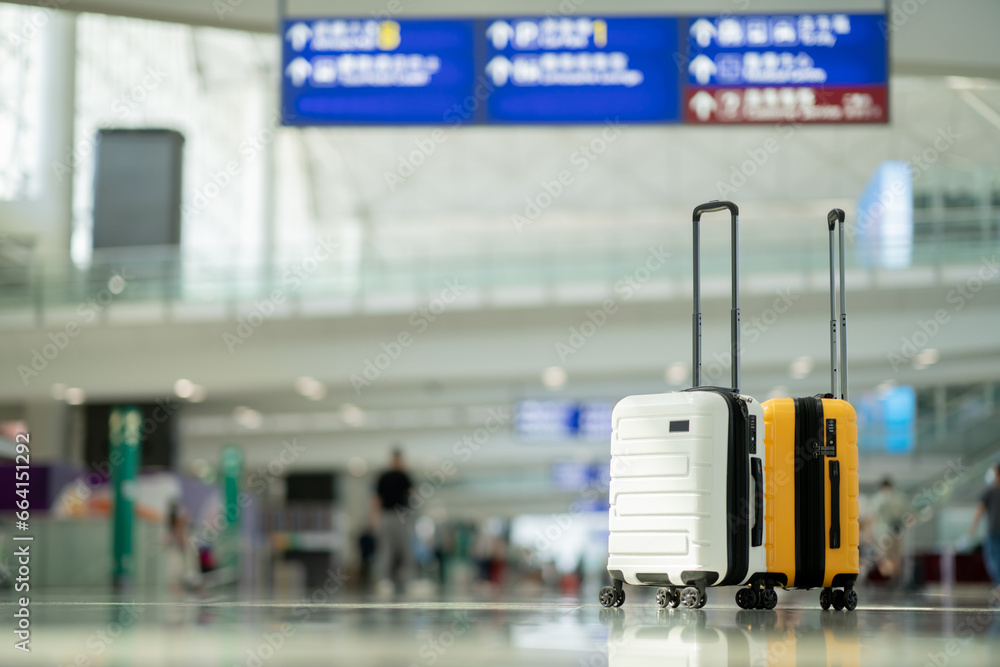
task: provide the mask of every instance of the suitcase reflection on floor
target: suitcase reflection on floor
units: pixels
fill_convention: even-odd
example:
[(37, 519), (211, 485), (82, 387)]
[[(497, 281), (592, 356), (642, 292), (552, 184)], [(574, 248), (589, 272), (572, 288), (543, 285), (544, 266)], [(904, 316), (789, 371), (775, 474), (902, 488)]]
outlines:
[(860, 645), (857, 616), (817, 611), (787, 610), (743, 610), (722, 616), (728, 621), (719, 624), (719, 614), (709, 615), (698, 609), (680, 613), (667, 610), (637, 611), (614, 608), (601, 610), (601, 621), (608, 625), (607, 662), (608, 667), (623, 666), (662, 665), (668, 655), (671, 663), (711, 667), (721, 665), (773, 667), (820, 664), (849, 666), (861, 664)]

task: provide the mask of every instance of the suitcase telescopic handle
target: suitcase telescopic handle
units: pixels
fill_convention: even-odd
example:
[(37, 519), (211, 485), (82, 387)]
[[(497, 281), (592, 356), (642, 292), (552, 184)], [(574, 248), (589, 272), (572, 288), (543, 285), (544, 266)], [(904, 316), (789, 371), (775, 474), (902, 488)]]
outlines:
[(693, 269), (693, 371), (694, 387), (702, 386), (702, 322), (700, 284), (701, 280), (700, 269), (700, 219), (703, 214), (726, 210), (731, 213), (732, 300), (731, 323), (731, 361), (733, 390), (738, 393), (740, 384), (740, 366), (739, 359), (740, 337), (740, 315), (738, 295), (738, 223), (739, 209), (735, 203), (727, 201), (712, 201), (695, 207), (693, 214), (693, 254), (694, 258)]
[[(830, 279), (831, 349), (831, 394), (835, 397), (839, 396), (842, 400), (848, 400), (847, 365), (845, 265), (844, 250), (844, 230), (845, 214), (842, 209), (836, 208), (829, 211), (827, 218), (829, 234)], [(838, 337), (834, 248), (834, 232), (838, 222), (840, 223), (839, 238), (840, 326), (840, 347), (839, 351), (840, 377), (840, 385), (838, 391)]]

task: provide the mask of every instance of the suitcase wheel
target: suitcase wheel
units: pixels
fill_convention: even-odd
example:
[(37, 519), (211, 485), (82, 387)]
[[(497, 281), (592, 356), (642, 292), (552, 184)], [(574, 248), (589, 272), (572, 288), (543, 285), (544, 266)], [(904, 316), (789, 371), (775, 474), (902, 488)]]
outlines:
[(759, 599), (758, 608), (773, 610), (776, 606), (778, 597), (776, 591), (772, 588), (767, 588), (759, 594)]
[(831, 588), (825, 588), (821, 591), (819, 601), (820, 601), (820, 605), (823, 610), (828, 610), (832, 603), (833, 593)]
[(614, 603), (614, 607), (621, 607), (625, 600), (625, 593), (624, 588), (619, 588), (617, 591)]
[(697, 588), (689, 586), (684, 588), (680, 594), (680, 601), (686, 608), (691, 609), (703, 607), (707, 599), (707, 595), (699, 591)]
[(837, 590), (833, 592), (833, 597), (832, 604), (833, 608), (838, 611), (843, 610), (845, 606), (845, 595), (843, 590)]
[(675, 587), (663, 587), (658, 589), (656, 596), (656, 600), (659, 607), (662, 609), (669, 607), (676, 608), (681, 604), (680, 590)]
[(616, 597), (614, 589), (610, 586), (604, 586), (599, 593), (599, 600), (601, 605), (606, 608), (609, 608), (615, 605)]
[(852, 611), (857, 608), (858, 598), (857, 594), (854, 589), (850, 589), (845, 592), (844, 597), (844, 607), (848, 612)]
[(661, 609), (666, 608), (672, 599), (672, 595), (668, 588), (658, 588), (656, 595), (656, 600), (657, 604)]
[(736, 591), (735, 600), (738, 606), (742, 609), (754, 609), (757, 604), (757, 592), (752, 588), (742, 588)]

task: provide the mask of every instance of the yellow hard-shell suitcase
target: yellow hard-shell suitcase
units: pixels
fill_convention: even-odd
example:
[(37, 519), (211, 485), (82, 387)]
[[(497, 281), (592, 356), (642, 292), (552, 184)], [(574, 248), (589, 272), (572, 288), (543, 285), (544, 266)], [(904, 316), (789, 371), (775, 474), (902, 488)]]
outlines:
[[(796, 588), (822, 588), (820, 603), (824, 610), (829, 608), (853, 610), (858, 603), (854, 587), (859, 571), (859, 486), (856, 412), (847, 399), (846, 292), (844, 281), (844, 212), (837, 208), (829, 213), (831, 288), (831, 394), (813, 397), (772, 399), (763, 403), (764, 421), (767, 574), (737, 596), (737, 603), (744, 608), (772, 608), (777, 603), (773, 587)], [(834, 263), (834, 230), (840, 221), (840, 363), (840, 398), (836, 397), (838, 386), (837, 320)]]

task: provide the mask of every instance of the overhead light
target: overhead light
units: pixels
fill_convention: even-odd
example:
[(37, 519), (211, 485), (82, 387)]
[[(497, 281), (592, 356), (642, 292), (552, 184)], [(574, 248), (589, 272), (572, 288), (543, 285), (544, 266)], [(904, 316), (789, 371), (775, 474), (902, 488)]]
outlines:
[(814, 367), (814, 362), (812, 358), (807, 356), (801, 356), (794, 359), (789, 368), (789, 373), (792, 378), (798, 380), (803, 379), (811, 373)]
[(65, 388), (64, 398), (67, 403), (71, 405), (82, 405), (85, 401), (85, 391), (81, 388), (75, 387)]
[(666, 381), (671, 385), (679, 386), (685, 383), (689, 376), (689, 368), (687, 364), (683, 362), (675, 362), (668, 366), (665, 373)]
[(178, 379), (174, 385), (174, 393), (181, 398), (190, 398), (194, 391), (195, 386), (193, 382), (187, 379)]
[(51, 386), (50, 390), (50, 394), (53, 399), (58, 401), (65, 399), (65, 394), (67, 387), (64, 383), (56, 383)]
[(263, 419), (260, 412), (245, 406), (238, 406), (233, 411), (233, 418), (239, 425), (249, 429), (260, 429)]
[(311, 377), (301, 377), (296, 380), (295, 385), (296, 391), (301, 395), (312, 400), (317, 401), (323, 399), (326, 395), (326, 388), (323, 383)]
[(912, 361), (913, 368), (917, 370), (922, 370), (933, 364), (937, 363), (940, 357), (939, 351), (933, 348), (929, 348), (923, 350), (916, 354)]
[(343, 422), (349, 426), (356, 427), (360, 427), (365, 423), (366, 417), (364, 410), (353, 404), (347, 403), (340, 406), (340, 415)]
[(189, 402), (194, 403), (199, 403), (205, 400), (207, 392), (204, 386), (197, 384), (193, 386), (192, 391), (189, 397), (187, 397)]
[(541, 380), (544, 386), (551, 390), (557, 390), (561, 388), (566, 384), (567, 376), (565, 369), (556, 366), (552, 366), (545, 369), (542, 374)]

